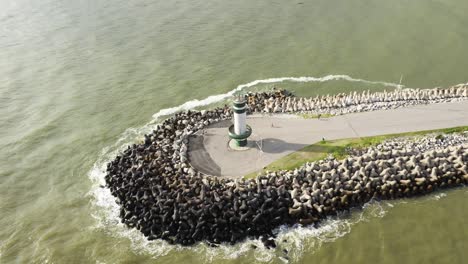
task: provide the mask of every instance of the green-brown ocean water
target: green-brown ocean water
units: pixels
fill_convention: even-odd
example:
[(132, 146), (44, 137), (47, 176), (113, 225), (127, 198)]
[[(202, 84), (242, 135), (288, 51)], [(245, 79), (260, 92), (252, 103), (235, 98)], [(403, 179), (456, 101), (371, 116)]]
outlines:
[[(468, 190), (464, 188), (443, 191), (421, 198), (370, 203), (363, 209), (325, 221), (320, 228), (299, 228), (281, 231), (278, 250), (251, 249), (250, 244), (261, 244), (255, 241), (213, 249), (201, 244), (192, 248), (173, 247), (159, 241), (146, 243), (142, 236), (121, 226), (113, 215), (113, 204), (105, 189), (99, 187), (102, 166), (124, 145), (135, 141), (156, 122), (154, 114), (163, 109), (174, 107), (192, 100), (229, 92), (241, 84), (276, 77), (347, 75), (357, 79), (403, 84), (407, 87), (447, 86), (468, 81), (468, 0), (392, 0), (357, 0), (237, 1), (213, 0), (135, 1), (5, 0), (0, 2), (0, 263), (245, 263), (260, 262), (283, 263), (281, 249), (286, 248), (291, 263), (466, 263), (468, 256)], [(304, 83), (291, 82), (263, 84), (249, 89), (263, 89), (278, 86), (292, 90), (301, 95), (323, 94), (365, 89), (392, 89), (392, 86), (340, 80), (323, 82), (312, 81)]]

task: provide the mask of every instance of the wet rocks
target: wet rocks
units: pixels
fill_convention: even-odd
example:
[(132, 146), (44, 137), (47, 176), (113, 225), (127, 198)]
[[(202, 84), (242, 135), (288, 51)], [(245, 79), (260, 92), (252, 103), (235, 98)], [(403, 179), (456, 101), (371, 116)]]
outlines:
[[(202, 240), (213, 246), (222, 242), (235, 243), (249, 237), (261, 237), (267, 247), (275, 247), (272, 230), (281, 225), (301, 224), (306, 225), (315, 223), (327, 216), (354, 206), (361, 206), (372, 198), (383, 199), (392, 199), (423, 194), (439, 189), (468, 183), (467, 169), (468, 157), (467, 134), (426, 137), (417, 141), (393, 140), (372, 148), (351, 152), (351, 156), (343, 160), (330, 159), (306, 164), (293, 171), (278, 171), (259, 176), (255, 179), (228, 179), (202, 175), (191, 167), (188, 160), (188, 139), (192, 134), (210, 124), (232, 118), (231, 109), (226, 106), (210, 110), (181, 112), (166, 120), (145, 137), (142, 143), (131, 145), (108, 164), (105, 178), (107, 186), (120, 206), (121, 221), (129, 227), (139, 229), (149, 240), (163, 239), (170, 243), (190, 245)], [(305, 99), (300, 99), (301, 104), (284, 91), (278, 90), (271, 93), (252, 94), (248, 95), (251, 111), (264, 111), (265, 106), (270, 109), (270, 105), (258, 103), (265, 99), (277, 108), (299, 111), (312, 105)], [(393, 98), (409, 100), (437, 100), (441, 98), (457, 98), (466, 97), (466, 86), (459, 89), (439, 90), (435, 92), (405, 92), (383, 95), (389, 102)], [(373, 103), (378, 99), (366, 94), (354, 97), (358, 102)], [(348, 107), (350, 103), (345, 100), (340, 106)], [(332, 99), (321, 99), (332, 103)], [(318, 99), (314, 106), (320, 104)]]

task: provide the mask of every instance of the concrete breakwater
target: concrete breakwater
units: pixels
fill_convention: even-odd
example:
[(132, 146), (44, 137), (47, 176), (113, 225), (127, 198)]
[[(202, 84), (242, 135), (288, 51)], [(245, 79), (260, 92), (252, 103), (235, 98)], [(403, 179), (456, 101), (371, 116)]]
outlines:
[(107, 165), (106, 183), (121, 207), (120, 218), (129, 228), (136, 228), (150, 239), (163, 239), (171, 243), (190, 245), (199, 241), (214, 243), (228, 242), (234, 243), (249, 237), (264, 237), (266, 246), (274, 246), (274, 241), (266, 238), (273, 237), (273, 229), (284, 224), (312, 224), (338, 211), (361, 205), (373, 198), (388, 199), (424, 194), (434, 190), (468, 183), (467, 165), (468, 161), (467, 135), (448, 135), (444, 139), (430, 138), (416, 143), (402, 142), (387, 143), (340, 161), (332, 159), (307, 164), (293, 171), (274, 172), (248, 180), (235, 180), (202, 175), (190, 167), (187, 157), (188, 136), (210, 124), (231, 118), (231, 110), (226, 107), (198, 112), (194, 111), (181, 112), (166, 120), (150, 134), (146, 135), (143, 143), (130, 146)]
[[(428, 136), (417, 141), (405, 140), (392, 140), (366, 150), (357, 151), (358, 155), (354, 155), (339, 161), (332, 159), (309, 163), (292, 172), (286, 172), (282, 174), (293, 179), (291, 195), (294, 204), (289, 208), (290, 214), (298, 213), (312, 218), (302, 218), (298, 221), (305, 223), (316, 221), (317, 214), (334, 212), (338, 209), (344, 209), (350, 206), (358, 206), (372, 198), (383, 199), (392, 199), (428, 193), (436, 189), (468, 183), (468, 136), (464, 135), (448, 135), (444, 137)], [(275, 176), (275, 173), (270, 173), (270, 177)]]
[(430, 89), (397, 89), (389, 91), (370, 93), (370, 91), (363, 91), (362, 93), (352, 92), (348, 94), (343, 94), (319, 96), (308, 98), (292, 96), (289, 92), (283, 90), (279, 90), (269, 93), (252, 93), (247, 96), (249, 105), (253, 112), (272, 113), (302, 113), (323, 114), (338, 115), (359, 112), (392, 109), (414, 105), (459, 101), (468, 99), (468, 84), (461, 84), (445, 89), (436, 88)]

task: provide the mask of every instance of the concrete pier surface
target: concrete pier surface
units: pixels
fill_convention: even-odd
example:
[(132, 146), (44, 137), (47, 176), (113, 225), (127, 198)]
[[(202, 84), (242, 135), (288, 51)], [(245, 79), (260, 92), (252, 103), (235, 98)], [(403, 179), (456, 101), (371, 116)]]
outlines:
[(398, 133), (437, 129), (468, 125), (468, 101), (459, 102), (422, 105), (406, 108), (358, 113), (320, 119), (305, 119), (292, 115), (252, 115), (247, 117), (247, 124), (251, 126), (253, 130), (252, 136), (249, 138), (252, 148), (245, 151), (235, 151), (228, 148), (229, 138), (227, 128), (233, 123), (230, 121), (223, 121), (208, 127), (190, 139), (189, 148), (189, 159), (192, 166), (203, 173), (216, 176), (239, 177), (259, 170), (274, 161), (295, 151), (324, 139), (329, 140), (344, 138), (362, 137)]

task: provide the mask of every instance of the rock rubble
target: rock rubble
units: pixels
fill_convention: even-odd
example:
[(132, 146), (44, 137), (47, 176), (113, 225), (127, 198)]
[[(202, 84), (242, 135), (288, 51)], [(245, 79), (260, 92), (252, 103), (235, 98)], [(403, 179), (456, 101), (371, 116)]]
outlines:
[(340, 115), (350, 113), (400, 108), (414, 105), (449, 102), (459, 101), (468, 99), (468, 84), (461, 84), (445, 89), (436, 88), (432, 89), (397, 89), (389, 92), (385, 91), (372, 93), (368, 90), (361, 93), (353, 92), (346, 94), (343, 93), (335, 95), (318, 96), (309, 98), (299, 97), (295, 97), (286, 91), (280, 90), (268, 93), (251, 93), (247, 95), (249, 105), (253, 112), (270, 113), (304, 113), (319, 114)]
[[(272, 230), (281, 225), (312, 224), (329, 215), (356, 206), (361, 206), (371, 199), (392, 199), (428, 193), (440, 188), (456, 186), (468, 183), (468, 138), (467, 134), (426, 137), (418, 141), (393, 140), (363, 151), (355, 151), (345, 160), (329, 159), (305, 164), (292, 171), (271, 172), (253, 179), (236, 180), (202, 175), (191, 167), (188, 160), (188, 138), (195, 132), (213, 123), (232, 118), (232, 112), (228, 106), (210, 110), (181, 112), (166, 120), (151, 133), (145, 136), (144, 142), (130, 146), (107, 165), (106, 185), (121, 207), (120, 220), (129, 227), (139, 229), (149, 240), (163, 239), (171, 243), (190, 245), (200, 241), (216, 244), (223, 242), (235, 243), (249, 237), (262, 237), (268, 247), (274, 247)], [(466, 97), (466, 86), (455, 89), (420, 92), (406, 92), (378, 95), (392, 103), (399, 102), (406, 96), (406, 101), (418, 102), (422, 100), (452, 100)], [(307, 99), (295, 99), (285, 91), (278, 91), (268, 94), (247, 94), (252, 111), (260, 111), (257, 100), (267, 96), (275, 102), (280, 100), (288, 110), (288, 102), (304, 103)], [(360, 105), (375, 103), (376, 96), (351, 94), (347, 97), (329, 97), (335, 100), (321, 99), (316, 102), (329, 102), (330, 106), (341, 103), (344, 108), (358, 107), (348, 103), (345, 98), (355, 98)], [(320, 103), (316, 103), (317, 109), (338, 109)]]

